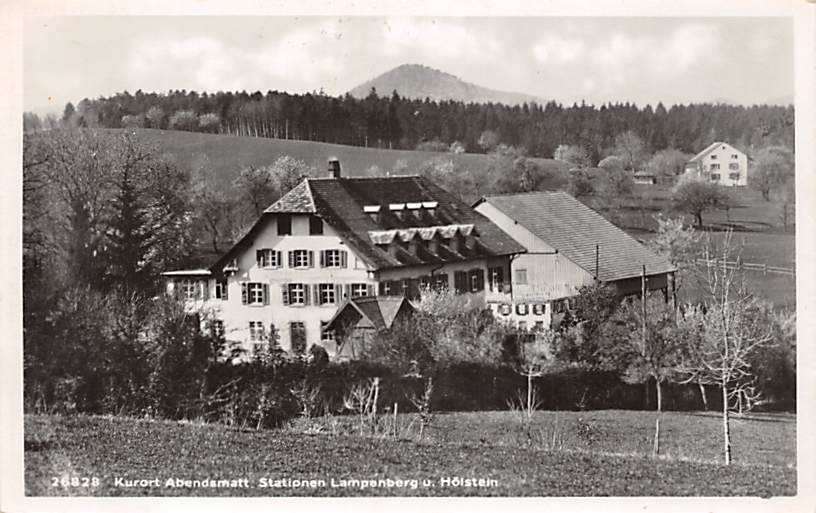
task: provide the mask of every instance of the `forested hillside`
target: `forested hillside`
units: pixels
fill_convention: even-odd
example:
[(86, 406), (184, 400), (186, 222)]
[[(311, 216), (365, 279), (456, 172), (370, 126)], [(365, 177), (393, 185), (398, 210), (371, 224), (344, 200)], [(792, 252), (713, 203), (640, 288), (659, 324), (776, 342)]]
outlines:
[(375, 90), (362, 100), (351, 96), (333, 97), (320, 93), (292, 94), (276, 91), (248, 93), (217, 92), (212, 94), (181, 90), (164, 93), (125, 92), (66, 105), (62, 120), (41, 120), (32, 114), (27, 116), (27, 128), (32, 129), (51, 124), (101, 128), (141, 127), (313, 141), (381, 148), (406, 149), (426, 148), (485, 153), (499, 143), (518, 148), (530, 156), (551, 158), (559, 145), (581, 146), (595, 163), (608, 154), (618, 135), (631, 131), (641, 139), (649, 153), (670, 148), (694, 154), (715, 140), (724, 140), (744, 149), (777, 145), (793, 147), (794, 106), (743, 106), (702, 104), (640, 107), (632, 104), (580, 105), (564, 106), (554, 102), (516, 106), (405, 99), (395, 93), (380, 97)]

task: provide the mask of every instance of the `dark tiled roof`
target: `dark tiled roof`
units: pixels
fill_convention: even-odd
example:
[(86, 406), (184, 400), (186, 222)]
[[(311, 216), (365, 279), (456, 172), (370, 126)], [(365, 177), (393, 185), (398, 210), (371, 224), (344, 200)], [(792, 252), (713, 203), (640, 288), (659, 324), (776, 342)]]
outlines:
[[(523, 247), (474, 209), (423, 177), (415, 176), (369, 178), (314, 178), (306, 179), (267, 209), (262, 217), (242, 240), (213, 266), (214, 272), (231, 258), (235, 251), (247, 245), (253, 234), (258, 232), (275, 213), (313, 213), (323, 218), (366, 261), (376, 269), (416, 265), (452, 262), (525, 252)], [(468, 248), (463, 244), (458, 252), (442, 244), (434, 253), (424, 243), (420, 245), (415, 255), (402, 245), (391, 255), (384, 246), (375, 245), (369, 232), (416, 227), (440, 226), (443, 225), (471, 225), (476, 234), (474, 247)], [(419, 217), (406, 211), (402, 220), (388, 209), (391, 203), (437, 202), (432, 216), (424, 209)], [(363, 206), (381, 205), (378, 222), (364, 212)]]
[(345, 309), (352, 308), (357, 311), (365, 322), (364, 325), (377, 329), (390, 328), (396, 319), (399, 313), (403, 309), (409, 309), (405, 311), (413, 311), (414, 308), (406, 298), (401, 296), (371, 296), (369, 297), (361, 297), (349, 299), (339, 307), (337, 311), (330, 321), (325, 326), (324, 330), (334, 330), (340, 327), (337, 323), (337, 319), (343, 318)]
[(639, 276), (645, 263), (647, 276), (676, 270), (666, 259), (658, 255), (590, 208), (564, 192), (535, 192), (519, 194), (492, 196), (481, 199), (476, 203), (486, 201), (526, 228), (546, 243), (591, 274), (595, 275), (596, 243), (599, 247), (599, 280), (612, 281)]

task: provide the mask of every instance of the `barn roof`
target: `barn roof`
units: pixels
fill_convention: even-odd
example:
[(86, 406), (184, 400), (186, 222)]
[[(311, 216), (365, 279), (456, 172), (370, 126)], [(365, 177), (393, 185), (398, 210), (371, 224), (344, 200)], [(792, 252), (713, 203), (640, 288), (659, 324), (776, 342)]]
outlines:
[[(360, 257), (375, 269), (455, 262), (524, 252), (524, 248), (485, 217), (454, 196), (423, 177), (411, 175), (395, 177), (358, 178), (307, 178), (265, 210), (262, 216), (242, 239), (212, 266), (215, 273), (240, 250), (250, 244), (255, 234), (278, 214), (312, 214), (323, 218)], [(458, 249), (446, 244), (438, 244), (434, 248), (424, 243), (438, 235), (443, 238), (472, 236), (476, 243), (469, 245), (459, 245)], [(417, 235), (418, 248), (411, 252), (404, 237)]]
[(590, 208), (566, 193), (560, 192), (537, 192), (483, 197), (476, 203), (487, 202), (524, 227), (564, 256), (591, 274), (595, 275), (596, 249), (597, 244), (599, 257), (598, 278), (602, 281), (614, 281), (639, 276), (645, 263), (647, 275), (660, 274), (677, 270), (668, 260), (658, 255)]

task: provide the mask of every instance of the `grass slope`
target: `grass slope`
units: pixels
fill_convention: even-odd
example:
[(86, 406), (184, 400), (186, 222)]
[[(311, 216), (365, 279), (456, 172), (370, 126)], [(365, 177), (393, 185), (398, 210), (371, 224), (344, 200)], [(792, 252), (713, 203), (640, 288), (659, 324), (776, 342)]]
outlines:
[[(344, 176), (367, 176), (370, 168), (377, 165), (382, 175), (393, 171), (399, 161), (405, 173), (415, 173), (420, 164), (440, 155), (450, 158), (463, 168), (479, 173), (483, 172), (489, 164), (489, 156), (482, 154), (458, 154), (404, 150), (396, 150), (359, 147), (319, 142), (246, 137), (151, 129), (138, 129), (137, 134), (142, 140), (158, 144), (161, 149), (171, 155), (180, 165), (192, 166), (205, 156), (212, 172), (213, 181), (227, 187), (245, 166), (269, 165), (282, 155), (288, 155), (314, 166), (321, 177), (326, 174), (327, 161), (328, 157), (336, 157), (340, 160)], [(561, 170), (565, 168), (565, 164), (549, 159), (534, 159), (543, 165)]]
[[(250, 431), (210, 425), (100, 417), (26, 416), (25, 482), (27, 495), (229, 495), (266, 496), (291, 495), (331, 496), (406, 495), (585, 496), (759, 496), (796, 494), (795, 419), (791, 416), (764, 416), (733, 421), (735, 459), (738, 463), (726, 468), (718, 463), (720, 427), (714, 415), (668, 413), (663, 420), (666, 457), (655, 460), (647, 457), (653, 416), (647, 412), (558, 412), (565, 448), (552, 452), (529, 445), (512, 414), (507, 412), (455, 413), (438, 415), (422, 443), (411, 439), (393, 440), (338, 434), (307, 435), (293, 430)], [(418, 488), (332, 488), (330, 479), (418, 479)], [(247, 479), (250, 488), (182, 488), (164, 487), (168, 478), (197, 479)], [(273, 479), (324, 479), (327, 485), (314, 488), (259, 488), (261, 477)], [(96, 488), (50, 486), (53, 476), (99, 477), (101, 485)], [(495, 487), (443, 486), (445, 477), (496, 479)], [(159, 479), (160, 486), (145, 488), (115, 487), (115, 479)], [(535, 426), (546, 429), (554, 425), (555, 412), (540, 412)], [(592, 426), (592, 439), (579, 435), (585, 425)]]

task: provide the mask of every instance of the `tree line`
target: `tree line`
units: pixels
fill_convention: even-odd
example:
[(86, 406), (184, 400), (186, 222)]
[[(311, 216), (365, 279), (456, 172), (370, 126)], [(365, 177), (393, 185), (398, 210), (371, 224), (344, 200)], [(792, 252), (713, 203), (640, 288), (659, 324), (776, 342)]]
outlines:
[(518, 106), (423, 100), (403, 98), (396, 92), (383, 96), (373, 89), (366, 98), (358, 99), (348, 95), (333, 97), (320, 92), (297, 94), (275, 91), (199, 93), (195, 91), (173, 90), (166, 93), (122, 92), (109, 97), (82, 100), (76, 105), (67, 103), (60, 119), (53, 115), (44, 119), (32, 113), (25, 114), (24, 125), (27, 130), (64, 126), (115, 128), (142, 127), (314, 141), (381, 148), (414, 149), (422, 145), (441, 146), (472, 152), (486, 152), (494, 145), (482, 136), (487, 130), (507, 145), (522, 149), (529, 156), (550, 158), (561, 144), (580, 146), (597, 163), (620, 134), (631, 131), (641, 139), (650, 153), (669, 148), (695, 153), (716, 140), (724, 140), (743, 148), (777, 145), (793, 146), (794, 106), (706, 104), (639, 106), (629, 103), (609, 103), (598, 106), (583, 103), (567, 106), (551, 101), (545, 104), (527, 103)]

